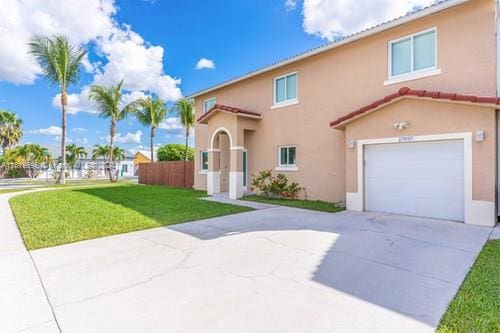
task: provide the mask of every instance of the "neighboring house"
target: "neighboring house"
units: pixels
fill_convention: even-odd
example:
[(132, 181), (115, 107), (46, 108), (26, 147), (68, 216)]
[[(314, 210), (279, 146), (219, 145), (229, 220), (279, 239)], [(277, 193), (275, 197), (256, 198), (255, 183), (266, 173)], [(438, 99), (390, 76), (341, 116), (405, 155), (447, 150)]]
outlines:
[[(151, 158), (151, 154), (149, 150), (140, 150), (135, 153), (133, 162), (134, 168), (134, 174), (137, 175), (139, 164), (144, 163), (150, 163), (151, 161), (150, 156)], [(154, 150), (153, 155), (154, 161), (157, 161), (157, 152), (155, 151)]]
[[(88, 174), (88, 170), (92, 170), (92, 177), (108, 177), (105, 168), (106, 160), (102, 158), (94, 160), (91, 159), (92, 153), (92, 148), (86, 148), (87, 157), (79, 159), (73, 171), (69, 165), (68, 167), (69, 179), (74, 178), (86, 178)], [(134, 171), (134, 156), (125, 151), (125, 156), (124, 160), (117, 162), (118, 177), (130, 177), (135, 176)], [(54, 170), (50, 169), (40, 173), (37, 178), (53, 178), (53, 174)]]
[(197, 118), (196, 131), (195, 188), (207, 190), (208, 194), (227, 192), (231, 198), (240, 198), (248, 188), (251, 176), (266, 168), (282, 173), (305, 188), (308, 198), (333, 202), (344, 201), (349, 210), (385, 212), (461, 221), (470, 224), (493, 226), (497, 219), (497, 110), (500, 106), (497, 91), (498, 76), (496, 27), (497, 6), (495, 0), (448, 0), (277, 63), (246, 75), (193, 94)]

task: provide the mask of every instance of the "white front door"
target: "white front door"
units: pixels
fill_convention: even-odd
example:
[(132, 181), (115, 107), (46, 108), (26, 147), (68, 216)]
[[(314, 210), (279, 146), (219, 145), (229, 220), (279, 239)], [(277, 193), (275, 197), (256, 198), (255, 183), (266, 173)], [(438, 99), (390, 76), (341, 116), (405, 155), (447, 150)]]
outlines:
[(364, 154), (365, 168), (365, 210), (370, 211), (427, 217), (460, 221), (464, 221), (464, 149), (463, 140), (451, 140), (447, 141), (439, 141), (366, 145)]

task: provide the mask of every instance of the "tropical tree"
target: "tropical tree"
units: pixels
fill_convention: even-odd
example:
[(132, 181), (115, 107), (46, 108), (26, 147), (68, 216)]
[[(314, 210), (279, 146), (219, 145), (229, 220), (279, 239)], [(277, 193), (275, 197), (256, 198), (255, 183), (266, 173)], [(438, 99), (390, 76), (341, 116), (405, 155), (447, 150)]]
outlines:
[(136, 117), (142, 125), (150, 127), (150, 158), (151, 162), (154, 162), (154, 142), (155, 130), (159, 127), (160, 123), (164, 120), (167, 114), (168, 110), (165, 105), (164, 101), (158, 98), (147, 97), (147, 98), (138, 100), (134, 105), (134, 113)]
[[(114, 161), (113, 156), (113, 146), (117, 123), (125, 118), (128, 114), (132, 112), (136, 106), (136, 103), (134, 102), (122, 107), (122, 91), (123, 79), (118, 85), (114, 86), (106, 87), (95, 85), (91, 86), (89, 95), (89, 99), (93, 101), (96, 104), (100, 117), (110, 119), (109, 146), (108, 145), (109, 151), (107, 156), (110, 164)], [(116, 181), (112, 174), (110, 167), (107, 167), (111, 183), (112, 182)]]
[(80, 159), (87, 156), (87, 152), (86, 152), (84, 147), (78, 146), (75, 145), (75, 144), (71, 144), (66, 146), (67, 155), (66, 156), (67, 163), (70, 165), (72, 172), (72, 178), (74, 178), (74, 170), (79, 159)]
[(7, 149), (19, 142), (23, 134), (22, 123), (22, 119), (18, 118), (16, 114), (7, 110), (0, 110), (0, 145), (2, 149), (2, 155), (6, 156), (5, 155)]
[[(60, 89), (60, 99), (62, 115), (61, 152), (61, 170), (66, 170), (66, 129), (67, 121), (66, 117), (67, 97), (67, 90), (70, 85), (78, 83), (79, 75), (79, 67), (87, 51), (82, 50), (78, 47), (70, 43), (67, 37), (60, 35), (56, 35), (50, 38), (45, 36), (38, 35), (34, 35), (29, 43), (30, 50), (29, 53), (33, 55), (40, 65), (42, 69), (44, 78), (52, 84), (57, 85)], [(65, 172), (60, 172), (56, 183), (65, 184)]]
[(189, 137), (191, 128), (194, 127), (195, 120), (195, 116), (194, 111), (192, 100), (187, 99), (183, 98), (176, 103), (174, 107), (175, 108), (180, 119), (180, 124), (184, 127), (185, 131), (185, 150), (184, 157), (183, 176), (184, 174), (183, 181), (185, 187), (186, 179), (186, 162), (188, 159)]
[(92, 153), (92, 160), (97, 160), (100, 158), (101, 158), (105, 159), (109, 153), (109, 147), (105, 145), (103, 145), (95, 144)]
[(8, 150), (6, 154), (6, 161), (18, 164), (19, 165), (24, 165), (22, 171), (32, 179), (38, 175), (41, 169), (36, 165), (46, 162), (50, 156), (50, 154), (46, 148), (44, 148), (37, 144), (25, 144)]
[(178, 101), (174, 107), (177, 112), (178, 116), (179, 116), (181, 125), (185, 128), (185, 149), (184, 160), (187, 161), (188, 159), (188, 152), (189, 142), (190, 128), (194, 127), (195, 121), (195, 117), (193, 105), (192, 101), (184, 98)]
[[(158, 161), (183, 161), (185, 158), (185, 148), (184, 144), (167, 144), (157, 149), (157, 155)], [(188, 160), (193, 160), (194, 158), (195, 149), (189, 146), (188, 153)]]
[(125, 151), (121, 148), (117, 146), (116, 146), (112, 148), (114, 149), (113, 150), (112, 154), (113, 158), (113, 162), (117, 162), (122, 161), (125, 159)]

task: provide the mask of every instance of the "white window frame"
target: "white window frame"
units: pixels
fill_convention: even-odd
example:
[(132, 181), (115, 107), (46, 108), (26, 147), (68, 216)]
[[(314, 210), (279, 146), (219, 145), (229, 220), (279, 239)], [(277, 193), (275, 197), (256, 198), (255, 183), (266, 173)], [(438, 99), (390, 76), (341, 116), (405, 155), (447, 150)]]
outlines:
[[(273, 81), (273, 102), (272, 109), (286, 106), (298, 104), (299, 81), (299, 76), (297, 71), (294, 71), (274, 78)], [(285, 100), (281, 102), (277, 102), (276, 97), (276, 93), (277, 81), (280, 79), (285, 78), (285, 94), (286, 92), (286, 76), (296, 75), (296, 97), (292, 99), (285, 99)]]
[(217, 102), (216, 101), (216, 97), (213, 97), (203, 100), (202, 105), (203, 109), (203, 113), (207, 113), (209, 110), (207, 110), (205, 106), (207, 101), (208, 102), (214, 100), (214, 106)]
[[(388, 46), (388, 80), (384, 82), (384, 85), (388, 85), (402, 82), (426, 77), (441, 74), (441, 71), (438, 67), (438, 31), (436, 27), (435, 27), (421, 31), (393, 40), (389, 41)], [(434, 56), (435, 58), (435, 63), (433, 67), (431, 67), (419, 70), (414, 70), (414, 37), (424, 34), (429, 32), (435, 32), (435, 52)], [(411, 39), (411, 50), (410, 54), (411, 60), (411, 68), (410, 72), (396, 75), (392, 75), (392, 45), (396, 43), (400, 42), (407, 39)]]
[[(278, 145), (277, 155), (278, 165), (275, 169), (278, 171), (296, 171), (298, 170), (297, 161), (297, 146), (295, 145), (280, 145), (279, 147)], [(282, 164), (281, 161), (281, 149), (286, 149), (291, 148), (295, 148), (295, 164)]]
[[(200, 173), (207, 173), (209, 169), (208, 164), (208, 151), (204, 150), (202, 151), (200, 151)], [(205, 170), (203, 167), (203, 153), (207, 153), (207, 167)]]

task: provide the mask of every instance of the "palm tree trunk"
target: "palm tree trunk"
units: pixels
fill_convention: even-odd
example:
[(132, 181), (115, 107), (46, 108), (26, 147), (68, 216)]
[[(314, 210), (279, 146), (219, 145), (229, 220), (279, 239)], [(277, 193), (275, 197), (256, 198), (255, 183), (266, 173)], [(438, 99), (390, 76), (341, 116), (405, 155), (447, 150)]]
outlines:
[(186, 127), (185, 138), (185, 156), (183, 166), (183, 187), (186, 188), (186, 163), (188, 159), (188, 151), (189, 133), (189, 127)]
[(109, 161), (108, 170), (109, 174), (110, 182), (114, 182), (115, 181), (112, 173), (111, 167), (113, 159), (113, 144), (115, 133), (115, 122), (113, 121), (111, 121), (110, 132), (110, 136), (109, 155)]
[(154, 143), (155, 127), (153, 126), (151, 127), (150, 142), (150, 152), (151, 162), (154, 162), (154, 146), (153, 148)]
[(67, 96), (64, 86), (61, 90), (61, 99), (62, 121), (61, 144), (61, 169), (57, 181), (56, 179), (56, 184), (65, 184), (66, 159), (66, 121), (67, 123), (66, 114)]

